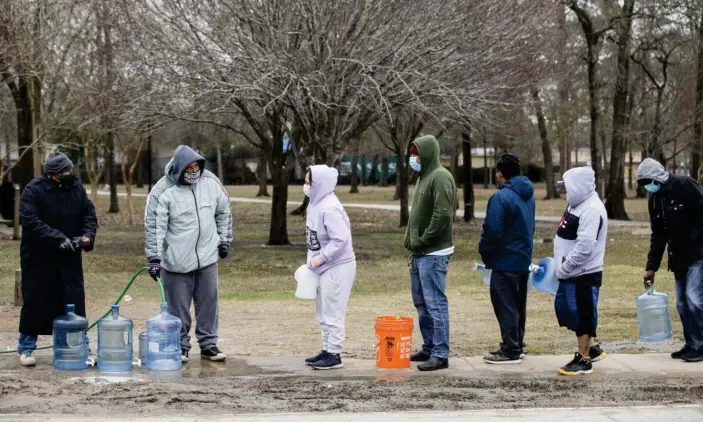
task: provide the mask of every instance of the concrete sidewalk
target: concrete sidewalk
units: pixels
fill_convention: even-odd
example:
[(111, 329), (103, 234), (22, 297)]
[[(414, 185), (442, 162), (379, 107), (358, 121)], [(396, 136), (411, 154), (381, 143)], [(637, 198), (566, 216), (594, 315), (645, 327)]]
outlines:
[[(345, 203), (344, 203), (343, 206), (349, 208), (373, 209), (400, 212), (400, 206), (392, 204)], [(650, 228), (650, 223), (646, 221), (635, 221), (609, 220), (609, 226)], [(241, 203), (252, 203), (271, 204), (271, 199), (263, 199), (240, 197), (230, 197), (230, 202)], [(561, 216), (536, 216), (535, 220), (539, 222), (553, 223), (557, 223), (561, 220)], [(474, 215), (476, 219), (485, 219), (485, 212), (475, 211)], [(462, 218), (465, 212), (460, 208), (457, 212), (457, 217)], [(288, 201), (288, 205), (300, 205), (300, 201)], [(105, 196), (109, 196), (109, 192), (99, 191), (97, 195)], [(133, 193), (133, 197), (146, 197), (146, 194)], [(117, 193), (121, 197), (126, 197), (126, 193)], [(89, 195), (91, 190), (86, 188)]]
[(322, 422), (368, 422), (398, 420), (405, 422), (422, 422), (438, 419), (446, 421), (495, 422), (515, 421), (528, 422), (618, 422), (635, 421), (639, 422), (656, 421), (686, 422), (703, 420), (703, 411), (699, 405), (666, 407), (658, 406), (595, 408), (543, 408), (521, 409), (503, 409), (468, 411), (444, 411), (361, 413), (303, 413), (228, 415), (205, 415), (199, 414), (171, 416), (152, 415), (146, 416), (124, 414), (107, 417), (66, 415), (0, 415), (0, 421), (44, 422), (48, 421), (87, 422), (147, 420), (154, 422), (171, 421), (177, 422), (204, 421), (223, 422), (227, 421), (242, 422), (294, 422), (299, 421)]

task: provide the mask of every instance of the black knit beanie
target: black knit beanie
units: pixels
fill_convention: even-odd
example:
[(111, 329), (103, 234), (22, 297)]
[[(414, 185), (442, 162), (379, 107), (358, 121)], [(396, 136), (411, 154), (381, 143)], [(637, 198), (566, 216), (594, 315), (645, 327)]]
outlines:
[(44, 170), (47, 175), (51, 176), (62, 173), (68, 171), (73, 170), (74, 166), (71, 160), (64, 154), (60, 152), (57, 152), (50, 154), (45, 163)]

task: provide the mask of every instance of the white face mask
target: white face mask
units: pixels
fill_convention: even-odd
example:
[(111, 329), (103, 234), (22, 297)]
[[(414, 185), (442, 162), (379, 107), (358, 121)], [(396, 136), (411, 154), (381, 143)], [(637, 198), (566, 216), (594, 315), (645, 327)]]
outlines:
[(310, 195), (311, 186), (308, 184), (304, 184), (303, 187), (303, 191), (305, 196), (309, 197)]

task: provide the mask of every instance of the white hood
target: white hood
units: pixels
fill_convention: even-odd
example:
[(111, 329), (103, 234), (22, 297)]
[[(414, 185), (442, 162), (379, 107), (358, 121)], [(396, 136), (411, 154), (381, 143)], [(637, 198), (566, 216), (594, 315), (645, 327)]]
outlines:
[(595, 193), (595, 174), (593, 169), (588, 166), (573, 168), (564, 173), (563, 178), (566, 190), (566, 196), (569, 206), (576, 207)]
[(665, 183), (669, 178), (669, 174), (661, 163), (651, 158), (646, 158), (638, 167), (636, 177), (638, 181), (644, 179), (653, 180), (660, 183)]

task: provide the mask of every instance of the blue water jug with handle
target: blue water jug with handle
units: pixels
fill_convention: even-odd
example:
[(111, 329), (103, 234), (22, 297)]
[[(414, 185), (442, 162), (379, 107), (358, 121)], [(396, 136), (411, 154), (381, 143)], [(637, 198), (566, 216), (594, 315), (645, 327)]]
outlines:
[(182, 362), (180, 342), (180, 335), (182, 323), (179, 318), (168, 313), (168, 306), (166, 302), (161, 302), (161, 313), (147, 320), (146, 329), (146, 340), (147, 344), (146, 363), (147, 369), (155, 371), (168, 371), (179, 370), (182, 366)]
[(559, 285), (559, 281), (555, 272), (554, 259), (551, 257), (546, 257), (537, 262), (538, 269), (532, 272), (531, 279), (536, 289), (556, 297)]
[(660, 342), (668, 340), (672, 337), (672, 329), (669, 310), (668, 295), (665, 293), (655, 291), (653, 286), (635, 300), (640, 342)]
[(82, 316), (75, 314), (75, 304), (67, 304), (65, 314), (56, 318), (53, 322), (53, 367), (58, 370), (66, 370), (70, 371), (81, 370), (86, 370), (88, 367), (87, 361), (89, 352), (89, 348), (86, 342), (86, 333), (88, 326), (88, 320)]
[(128, 372), (132, 370), (133, 366), (133, 322), (129, 319), (124, 317), (119, 314), (119, 305), (112, 305), (112, 313), (98, 322), (98, 367), (101, 372)]

